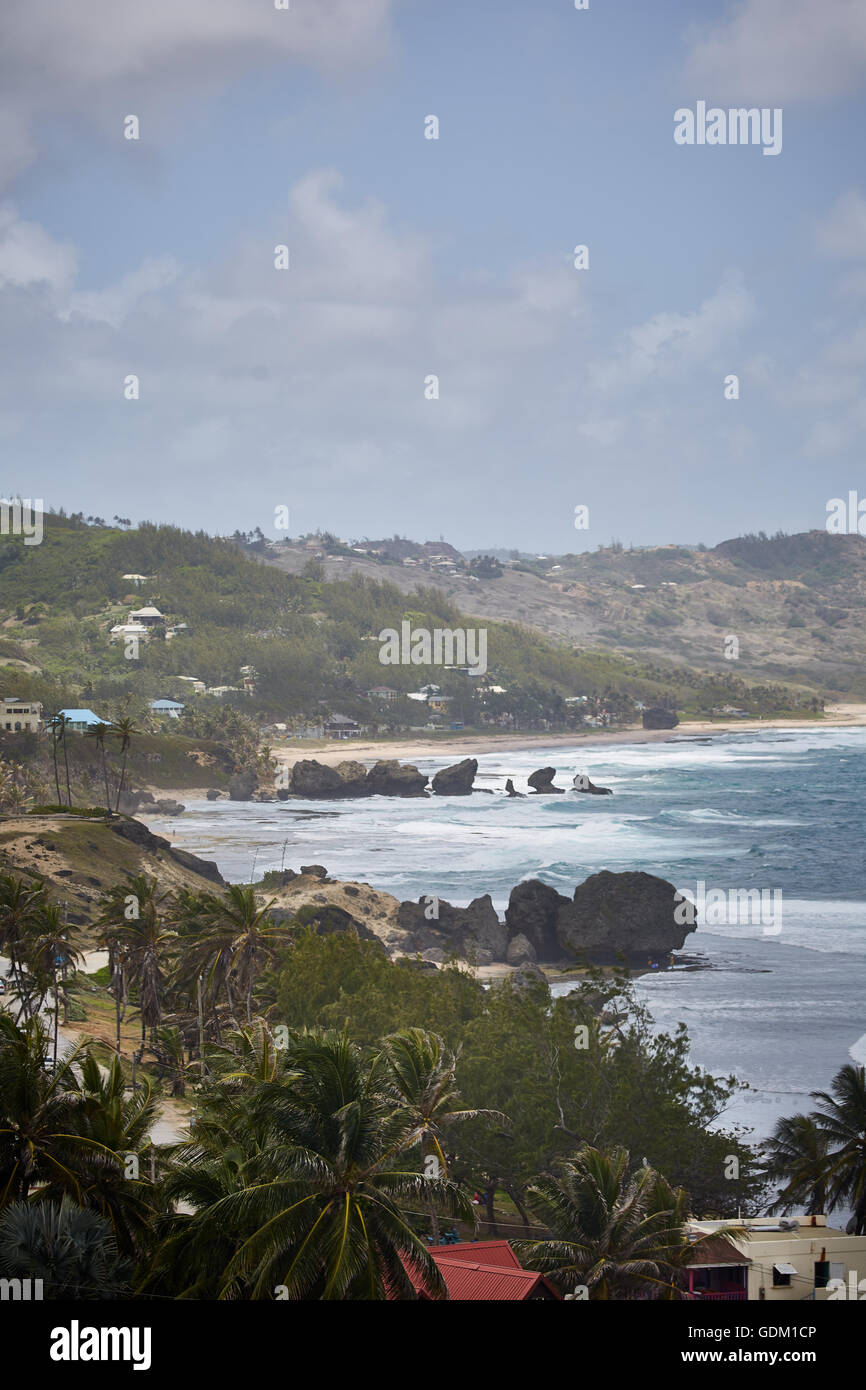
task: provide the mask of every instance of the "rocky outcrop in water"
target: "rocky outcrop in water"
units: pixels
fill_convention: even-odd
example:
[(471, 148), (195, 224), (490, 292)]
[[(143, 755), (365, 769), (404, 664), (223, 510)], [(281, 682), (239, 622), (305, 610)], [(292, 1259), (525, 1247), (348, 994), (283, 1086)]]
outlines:
[(528, 783), (534, 793), (541, 794), (564, 794), (564, 790), (553, 785), (553, 780), (557, 770), (553, 767), (546, 767), (533, 772), (528, 778)]
[(395, 760), (379, 760), (368, 773), (362, 764), (354, 761), (345, 761), (332, 768), (311, 758), (295, 762), (291, 772), (288, 791), (290, 795), (312, 799), (338, 799), (375, 795), (404, 796), (424, 796), (427, 777), (411, 764), (401, 764)]
[(623, 956), (633, 965), (646, 965), (649, 958), (656, 959), (682, 947), (692, 927), (675, 919), (675, 910), (680, 902), (674, 885), (656, 876), (641, 872), (613, 873), (605, 870), (593, 875), (577, 887), (571, 900), (536, 879), (517, 885), (510, 897), (505, 919), (512, 939), (519, 934), (531, 941), (539, 960), (550, 962), (579, 956), (595, 964), (613, 964)]
[(395, 760), (379, 760), (366, 775), (366, 793), (390, 796), (419, 797), (427, 796), (426, 788), (427, 776), (410, 764), (401, 764)]
[(613, 795), (612, 789), (597, 786), (591, 782), (587, 775), (580, 774), (575, 777), (573, 785), (575, 791), (595, 795)]
[(513, 780), (510, 778), (506, 780), (505, 789), (508, 796), (514, 798), (524, 797), (526, 795), (515, 790)]
[(441, 770), (434, 775), (431, 785), (433, 793), (439, 795), (468, 795), (472, 792), (474, 779), (478, 768), (478, 760), (468, 758)]

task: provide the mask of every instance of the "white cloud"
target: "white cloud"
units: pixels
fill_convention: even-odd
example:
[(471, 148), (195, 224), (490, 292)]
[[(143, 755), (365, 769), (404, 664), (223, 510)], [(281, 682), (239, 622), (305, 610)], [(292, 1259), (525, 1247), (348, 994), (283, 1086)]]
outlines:
[(58, 4), (51, 0), (4, 0), (0, 77), (0, 186), (16, 176), (36, 158), (38, 123), (75, 118), (119, 131), (121, 118), (130, 111), (139, 114), (142, 102), (150, 114), (148, 130), (168, 133), (177, 104), (192, 102), (251, 70), (287, 63), (303, 64), (334, 74), (365, 67), (383, 58), (390, 49), (390, 21), (394, 0), (292, 0), (290, 11), (274, 9), (273, 0), (86, 0), (85, 4)]
[(817, 239), (819, 247), (828, 254), (841, 259), (859, 260), (866, 258), (866, 197), (858, 190), (852, 189), (840, 196), (825, 220), (820, 223), (817, 230)]
[(744, 101), (761, 106), (804, 100), (833, 99), (866, 83), (866, 7), (861, 0), (744, 0), (732, 5), (725, 20), (711, 28), (694, 26), (684, 72), (696, 95), (720, 101)]
[(73, 282), (77, 267), (77, 254), (74, 247), (55, 241), (39, 224), (19, 219), (15, 208), (8, 203), (0, 206), (0, 286), (45, 286), (54, 293), (61, 294), (67, 291)]
[(755, 315), (754, 302), (739, 273), (730, 272), (713, 295), (707, 298), (696, 311), (687, 313), (664, 311), (628, 331), (619, 352), (608, 359), (595, 362), (590, 369), (591, 381), (596, 390), (616, 391), (654, 376), (665, 376), (705, 362), (722, 348), (734, 342)]

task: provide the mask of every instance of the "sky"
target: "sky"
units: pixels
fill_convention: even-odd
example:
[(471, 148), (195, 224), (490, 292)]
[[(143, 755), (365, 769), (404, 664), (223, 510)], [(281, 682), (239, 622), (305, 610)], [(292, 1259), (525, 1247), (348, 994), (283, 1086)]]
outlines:
[[(394, 535), (561, 553), (609, 544), (714, 543), (745, 532), (823, 528), (829, 499), (866, 490), (862, 443), (866, 421), (866, 4), (861, 0), (589, 0), (585, 10), (565, 0), (112, 0), (4, 0), (0, 39), (0, 488), (59, 508), (226, 533), (258, 527), (273, 536), (287, 506), (291, 535), (325, 528), (351, 540)], [(706, 107), (781, 110), (782, 150), (771, 156), (758, 144), (677, 144), (675, 112)], [(575, 529), (575, 507), (588, 508), (588, 527)], [(576, 267), (575, 246), (588, 247), (588, 266)]]

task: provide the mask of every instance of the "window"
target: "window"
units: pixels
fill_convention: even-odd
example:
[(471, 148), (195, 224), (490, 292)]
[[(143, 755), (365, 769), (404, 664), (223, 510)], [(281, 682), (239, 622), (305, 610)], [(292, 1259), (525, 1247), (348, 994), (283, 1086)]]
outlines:
[(796, 1268), (788, 1263), (781, 1262), (773, 1265), (773, 1287), (789, 1287), (791, 1284), (791, 1277), (797, 1274)]

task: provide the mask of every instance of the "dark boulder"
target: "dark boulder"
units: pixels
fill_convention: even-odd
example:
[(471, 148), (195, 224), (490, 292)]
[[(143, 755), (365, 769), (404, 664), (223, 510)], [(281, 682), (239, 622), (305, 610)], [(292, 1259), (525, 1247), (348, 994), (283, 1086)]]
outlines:
[(220, 790), (215, 788), (209, 788), (206, 792), (206, 798), (210, 801), (214, 801), (220, 798), (222, 794)]
[(186, 808), (183, 804), (175, 800), (169, 799), (164, 799), (155, 802), (153, 806), (147, 809), (164, 816), (171, 816), (178, 815), (184, 812)]
[(522, 935), (531, 943), (538, 959), (551, 960), (560, 958), (562, 953), (558, 945), (556, 930), (557, 913), (563, 903), (569, 903), (556, 890), (536, 879), (530, 879), (517, 885), (512, 889), (505, 915), (505, 921), (510, 937)]
[(556, 935), (561, 954), (583, 955), (595, 963), (613, 963), (623, 955), (633, 964), (645, 965), (650, 957), (657, 958), (682, 947), (693, 926), (678, 921), (677, 916), (684, 916), (675, 885), (658, 877), (642, 872), (615, 873), (605, 870), (591, 876), (576, 888), (572, 902), (563, 898), (556, 918)]
[(188, 869), (218, 885), (224, 886), (225, 882), (215, 862), (204, 860), (195, 855), (181, 849), (171, 848), (168, 852), (173, 860), (183, 867)]
[(328, 872), (325, 866), (314, 864), (313, 865), (301, 866), (300, 872), (303, 875), (314, 877), (322, 881), (326, 881), (328, 877)]
[(574, 778), (574, 791), (596, 795), (613, 795), (612, 789), (597, 786), (591, 782), (589, 778), (584, 774), (580, 774)]
[(368, 794), (375, 795), (414, 797), (427, 796), (425, 788), (428, 777), (411, 764), (401, 764), (395, 760), (379, 760), (366, 775), (366, 790)]
[(536, 963), (527, 962), (516, 969), (505, 980), (499, 983), (509, 986), (514, 992), (522, 994), (539, 992), (543, 991), (548, 997), (550, 993), (548, 981), (540, 967)]
[(245, 769), (234, 774), (230, 779), (228, 785), (229, 798), (234, 801), (250, 801), (257, 786), (257, 773), (251, 769)]
[(433, 949), (442, 949), (447, 956), (454, 954), (465, 958), (489, 951), (491, 960), (504, 960), (508, 937), (507, 928), (500, 922), (489, 895), (475, 899), (465, 908), (454, 907), (446, 901), (427, 895), (415, 902), (407, 901), (400, 903), (396, 923), (407, 932), (406, 950), (423, 952)]
[(478, 767), (478, 760), (468, 758), (458, 763), (442, 769), (434, 775), (431, 786), (434, 794), (443, 795), (469, 795), (472, 791), (473, 783)]
[(508, 964), (514, 965), (535, 964), (537, 960), (535, 949), (530, 942), (522, 933), (518, 933), (509, 942), (506, 953), (506, 960)]
[(528, 784), (536, 794), (564, 794), (563, 790), (552, 785), (557, 770), (553, 767), (545, 767), (534, 772), (528, 777)]
[(659, 707), (654, 707), (643, 711), (642, 718), (643, 729), (658, 730), (675, 728), (679, 722), (677, 715), (672, 711)]
[(345, 796), (345, 783), (336, 769), (324, 765), (313, 759), (296, 761), (291, 770), (289, 788), (291, 795), (320, 799)]
[(368, 794), (366, 782), (367, 772), (366, 767), (358, 761), (347, 760), (338, 764), (334, 770), (339, 778), (342, 785), (342, 796), (362, 796)]
[(514, 787), (513, 781), (510, 777), (506, 782), (505, 786), (505, 790), (508, 796), (517, 798), (526, 796), (524, 794), (516, 791)]

